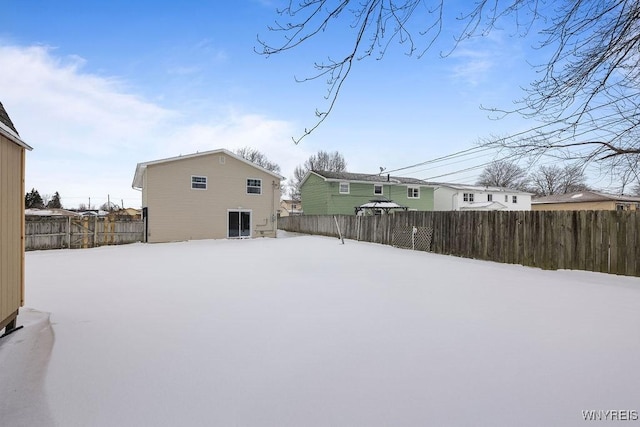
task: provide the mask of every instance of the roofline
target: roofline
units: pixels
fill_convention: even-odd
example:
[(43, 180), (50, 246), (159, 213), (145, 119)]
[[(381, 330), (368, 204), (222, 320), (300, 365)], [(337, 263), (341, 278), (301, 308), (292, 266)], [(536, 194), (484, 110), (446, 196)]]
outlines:
[(21, 139), (17, 133), (16, 133), (10, 128), (4, 124), (5, 123), (0, 122), (0, 133), (7, 138), (18, 145), (30, 151), (34, 149), (27, 144)]
[[(326, 182), (345, 182), (363, 184), (380, 184), (408, 186), (413, 186), (430, 187), (435, 188), (435, 186), (431, 183), (424, 181), (420, 183), (411, 183), (387, 181), (386, 177), (375, 174), (371, 174), (371, 176), (379, 176), (383, 179), (379, 181), (367, 181), (344, 178), (329, 178), (322, 175), (316, 171), (309, 170), (305, 176), (302, 180), (300, 184), (301, 186), (306, 181), (311, 174), (318, 176)], [(395, 179), (397, 180), (398, 177), (390, 177), (392, 180)], [(343, 172), (346, 173), (351, 173), (349, 172)]]
[(222, 153), (233, 158), (249, 165), (273, 176), (281, 181), (286, 178), (278, 174), (260, 166), (226, 149), (217, 149), (203, 152), (199, 152), (151, 161), (143, 162), (137, 164), (132, 184), (132, 188), (137, 189), (142, 189), (142, 176), (145, 169), (149, 166), (177, 161), (203, 156)]
[[(534, 193), (504, 187), (492, 186), (488, 186), (468, 184), (440, 183), (434, 182), (429, 184), (431, 184), (437, 187), (446, 187), (455, 190), (460, 190), (466, 188), (456, 188), (459, 187), (467, 187), (467, 189), (476, 189), (481, 191), (494, 192), (501, 192), (514, 194), (533, 195)], [(493, 188), (498, 190), (491, 190), (488, 188)]]
[[(617, 202), (636, 203), (640, 202), (640, 197), (633, 196), (629, 196), (621, 195), (621, 196), (604, 193), (593, 191), (586, 190), (581, 192), (567, 193), (572, 194), (586, 193), (593, 194), (600, 197), (600, 199), (593, 199), (587, 200), (579, 198), (560, 200), (532, 200), (531, 204), (548, 204), (571, 203), (584, 203), (607, 202)], [(550, 196), (544, 196), (543, 198), (552, 197)]]

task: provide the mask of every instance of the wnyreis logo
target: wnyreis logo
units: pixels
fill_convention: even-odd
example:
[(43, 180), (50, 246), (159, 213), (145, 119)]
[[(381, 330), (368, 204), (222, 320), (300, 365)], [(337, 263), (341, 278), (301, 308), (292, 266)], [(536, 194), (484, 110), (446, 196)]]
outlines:
[(582, 410), (582, 416), (585, 421), (635, 421), (639, 419), (637, 410)]

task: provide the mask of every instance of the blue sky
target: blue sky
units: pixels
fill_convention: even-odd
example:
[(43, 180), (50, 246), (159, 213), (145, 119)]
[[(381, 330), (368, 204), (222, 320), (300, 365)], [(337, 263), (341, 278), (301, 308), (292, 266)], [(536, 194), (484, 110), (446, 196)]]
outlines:
[[(371, 58), (357, 63), (333, 113), (319, 129), (296, 146), (291, 140), (314, 123), (314, 110), (322, 105), (326, 88), (322, 82), (298, 83), (294, 79), (313, 75), (313, 62), (325, 59), (346, 35), (335, 29), (297, 50), (267, 58), (255, 53), (257, 35), (273, 41), (277, 39), (266, 28), (279, 18), (275, 11), (285, 1), (247, 0), (234, 2), (86, 1), (0, 0), (0, 98), (23, 139), (35, 149), (27, 155), (27, 191), (33, 187), (47, 195), (59, 190), (65, 207), (75, 207), (81, 203), (101, 204), (110, 196), (115, 203), (139, 207), (141, 194), (130, 187), (137, 162), (220, 148), (233, 150), (246, 146), (254, 147), (281, 166), (283, 175), (289, 179), (295, 167), (319, 150), (342, 152), (352, 172), (377, 173), (380, 167), (393, 170), (472, 147), (479, 138), (513, 133), (533, 125), (515, 117), (492, 121), (479, 105), (509, 108), (535, 74), (529, 63), (540, 62), (530, 39), (511, 36), (508, 30), (493, 32), (489, 37), (464, 43), (444, 60), (438, 53), (453, 46), (452, 33), (444, 34), (438, 45), (421, 59), (406, 56), (402, 46), (393, 45), (382, 62)], [(481, 153), (460, 163), (441, 164), (437, 169), (415, 168), (401, 174), (426, 179), (489, 162), (495, 153)], [(473, 183), (481, 168), (436, 180)]]

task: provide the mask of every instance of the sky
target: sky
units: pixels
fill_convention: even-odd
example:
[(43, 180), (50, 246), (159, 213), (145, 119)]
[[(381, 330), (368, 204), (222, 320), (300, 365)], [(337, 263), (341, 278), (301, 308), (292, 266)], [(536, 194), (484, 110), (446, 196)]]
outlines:
[[(0, 99), (23, 140), (35, 149), (27, 155), (26, 191), (35, 188), (42, 194), (60, 193), (64, 207), (74, 208), (81, 204), (97, 207), (108, 200), (126, 207), (140, 207), (141, 193), (131, 188), (136, 163), (215, 149), (256, 148), (281, 167), (282, 176), (290, 178), (295, 167), (320, 150), (342, 152), (352, 173), (378, 173), (381, 168), (391, 171), (474, 147), (481, 138), (511, 134), (533, 126), (517, 116), (495, 121), (481, 106), (510, 108), (536, 73), (530, 64), (539, 63), (542, 53), (532, 48), (533, 41), (506, 29), (463, 43), (444, 59), (440, 54), (453, 48), (456, 20), (445, 17), (452, 30), (444, 32), (434, 47), (420, 58), (406, 55), (405, 46), (392, 43), (383, 60), (373, 57), (357, 61), (332, 113), (320, 128), (297, 144), (292, 141), (315, 123), (315, 109), (324, 107), (325, 81), (297, 82), (314, 74), (313, 63), (328, 59), (349, 35), (334, 27), (300, 48), (268, 57), (258, 54), (258, 37), (276, 43), (283, 37), (267, 28), (280, 18), (275, 10), (288, 2), (276, 0), (245, 0), (236, 2), (168, 1), (52, 2), (41, 0), (0, 0)], [(413, 168), (397, 174), (438, 181), (474, 183), (484, 164), (499, 156), (491, 151), (429, 167)]]

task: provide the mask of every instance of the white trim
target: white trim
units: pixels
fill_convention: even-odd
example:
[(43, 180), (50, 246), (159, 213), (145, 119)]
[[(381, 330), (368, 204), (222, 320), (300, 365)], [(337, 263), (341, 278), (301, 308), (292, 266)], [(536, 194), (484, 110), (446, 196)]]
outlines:
[[(339, 194), (350, 194), (350, 182), (346, 181), (340, 181), (338, 185)], [(342, 185), (345, 184), (347, 185), (347, 191), (342, 191)]]
[[(407, 199), (420, 199), (421, 193), (421, 191), (420, 186), (414, 186), (411, 185), (407, 186)], [(409, 190), (417, 190), (417, 196), (413, 195), (416, 193), (413, 191), (411, 191), (411, 197), (409, 194)]]
[(174, 157), (139, 163), (137, 164), (132, 185), (133, 188), (142, 189), (142, 178), (144, 171), (148, 166), (165, 163), (182, 160), (203, 156), (206, 156), (214, 154), (222, 154), (249, 165), (257, 169), (275, 177), (280, 181), (286, 178), (245, 159), (225, 149), (218, 149), (204, 152), (178, 156)]
[(27, 144), (10, 128), (4, 124), (5, 123), (0, 122), (0, 134), (4, 136), (13, 142), (22, 147), (30, 151), (34, 149)]
[[(263, 189), (262, 183), (262, 179), (258, 178), (246, 178), (245, 184), (246, 194), (248, 195), (252, 195), (256, 196), (264, 194), (263, 193), (262, 189)], [(259, 182), (259, 186), (250, 186), (249, 183), (250, 179), (252, 181), (257, 181)], [(253, 192), (249, 192), (249, 187), (254, 188), (259, 188), (260, 192), (258, 193)]]
[[(208, 186), (208, 178), (207, 176), (197, 175), (191, 175), (191, 189), (194, 190), (207, 190)], [(204, 184), (204, 188), (196, 187), (194, 187), (194, 184)], [(204, 179), (204, 182), (200, 181), (199, 183), (198, 181), (194, 182), (194, 178)]]
[[(379, 184), (375, 183), (373, 184), (374, 188), (373, 194), (377, 196), (381, 196), (384, 195), (384, 186), (383, 184)], [(380, 189), (380, 193), (376, 192), (376, 188), (379, 187)]]
[[(227, 239), (232, 239), (253, 238), (253, 216), (252, 209), (246, 209), (238, 208), (236, 209), (227, 209), (226, 222), (226, 231)], [(229, 214), (232, 212), (237, 212), (240, 214), (244, 212), (248, 212), (250, 216), (249, 217), (249, 236), (232, 236), (234, 237), (229, 236)], [(240, 233), (240, 228), (239, 231)]]

